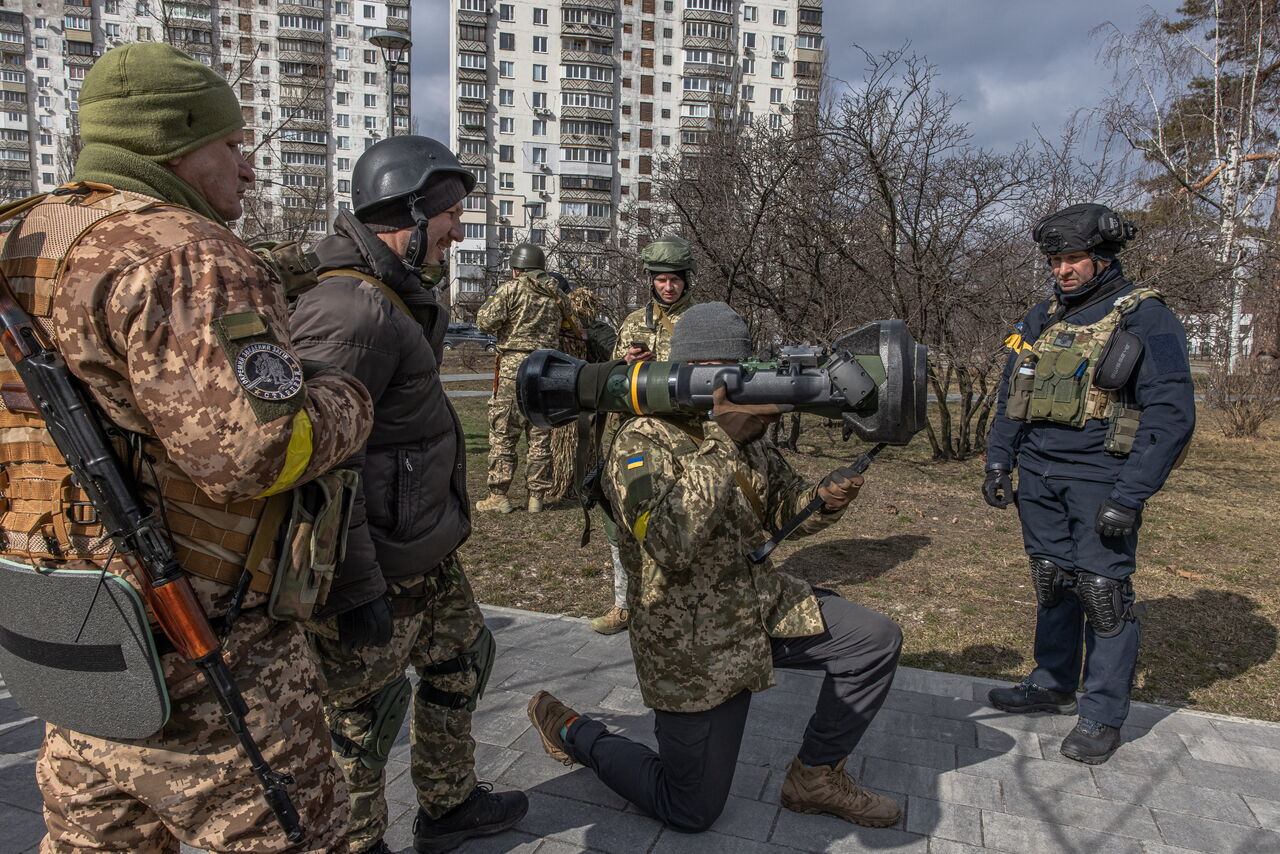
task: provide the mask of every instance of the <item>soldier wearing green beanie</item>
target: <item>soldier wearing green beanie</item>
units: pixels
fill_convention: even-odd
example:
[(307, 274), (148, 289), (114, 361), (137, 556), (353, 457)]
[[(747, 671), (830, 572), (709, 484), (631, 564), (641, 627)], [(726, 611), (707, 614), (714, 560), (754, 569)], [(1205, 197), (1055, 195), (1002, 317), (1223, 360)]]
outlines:
[[(134, 628), (155, 638), (155, 691), (143, 700), (167, 709), (167, 721), (144, 737), (101, 714), (103, 690), (76, 691), (89, 707), (75, 729), (51, 719), (36, 767), (48, 834), (40, 850), (52, 854), (80, 851), (177, 851), (180, 842), (200, 850), (347, 854), (348, 791), (332, 756), (316, 670), (301, 623), (313, 610), (278, 608), (285, 573), (265, 575), (253, 543), (284, 540), (267, 512), (267, 496), (282, 496), (285, 514), (304, 483), (311, 499), (322, 490), (310, 484), (362, 449), (372, 423), (372, 402), (363, 384), (330, 364), (303, 364), (291, 341), (283, 288), (262, 260), (225, 225), (242, 214), (241, 197), (255, 177), (241, 150), (244, 126), (235, 94), (218, 74), (168, 45), (145, 43), (112, 49), (89, 71), (82, 90), (80, 117), (84, 144), (71, 182), (30, 204), (0, 244), (15, 292), (40, 295), (31, 305), (63, 357), (116, 429), (145, 443), (148, 464), (137, 477), (138, 491), (159, 508), (196, 597), (224, 638), (224, 658), (248, 705), (243, 721), (272, 769), (288, 776), (287, 790), (306, 838), (292, 844), (272, 816), (249, 762), (196, 670), (143, 617)], [(0, 441), (0, 462), (11, 480), (51, 477), (37, 429), (21, 426), (24, 445)], [(104, 538), (75, 533), (49, 545), (56, 566), (68, 563), (123, 575), (122, 562), (98, 546)], [(13, 514), (0, 519), (0, 573), (13, 560), (43, 568), (51, 562), (3, 527)], [(66, 498), (46, 480), (19, 486), (51, 503), (36, 515), (63, 517)], [(41, 466), (25, 466), (14, 454), (39, 457)], [(100, 720), (93, 732), (82, 732), (83, 720)], [(51, 615), (67, 606), (50, 596)]]

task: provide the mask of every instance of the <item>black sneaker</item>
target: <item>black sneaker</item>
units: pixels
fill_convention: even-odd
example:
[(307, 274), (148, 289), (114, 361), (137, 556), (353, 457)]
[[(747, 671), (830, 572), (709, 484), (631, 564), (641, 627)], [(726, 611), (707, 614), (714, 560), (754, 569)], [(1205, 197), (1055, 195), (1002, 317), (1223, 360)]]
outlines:
[(1028, 678), (1019, 683), (1008, 688), (992, 689), (988, 695), (990, 704), (1003, 711), (1014, 713), (1047, 712), (1065, 715), (1073, 715), (1077, 713), (1077, 701), (1073, 693), (1051, 691), (1038, 686)]
[(1075, 727), (1063, 741), (1060, 750), (1063, 755), (1073, 760), (1092, 765), (1098, 765), (1107, 761), (1121, 745), (1120, 729), (1087, 718), (1081, 717)]
[(443, 816), (433, 820), (420, 807), (414, 822), (414, 848), (420, 854), (435, 854), (450, 851), (469, 838), (496, 834), (511, 828), (527, 814), (528, 802), (526, 795), (519, 791), (493, 793), (491, 784), (479, 783), (466, 799)]

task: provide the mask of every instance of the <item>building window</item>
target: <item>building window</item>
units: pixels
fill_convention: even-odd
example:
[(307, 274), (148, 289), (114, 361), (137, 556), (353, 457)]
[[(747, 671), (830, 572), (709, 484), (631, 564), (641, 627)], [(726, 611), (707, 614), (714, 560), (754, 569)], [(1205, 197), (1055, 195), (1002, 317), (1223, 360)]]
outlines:
[(336, 136), (336, 148), (340, 150), (345, 150), (350, 148), (350, 138), (347, 136)]
[(770, 104), (781, 104), (783, 100), (783, 88), (770, 88)]
[(533, 67), (532, 79), (536, 82), (547, 82), (547, 65), (534, 64)]
[(752, 32), (743, 32), (743, 43), (745, 48), (752, 49), (756, 48), (756, 34)]
[(531, 186), (534, 191), (546, 191), (547, 187), (547, 175), (533, 175), (531, 181)]
[(511, 117), (499, 117), (499, 132), (503, 134), (514, 134), (514, 119)]
[(499, 19), (504, 22), (513, 22), (515, 19), (513, 4), (504, 3), (499, 5)]
[(509, 163), (514, 162), (514, 147), (511, 145), (501, 145), (499, 148), (499, 161)]
[(531, 148), (531, 157), (532, 163), (536, 165), (541, 164), (545, 164), (547, 161), (547, 148), (536, 146)]
[(741, 88), (741, 99), (745, 101), (754, 101), (754, 85), (743, 85)]
[(370, 49), (370, 50), (363, 50), (363, 61), (367, 64), (375, 64), (379, 62), (378, 51)]
[(365, 93), (363, 99), (365, 108), (377, 108), (378, 95), (371, 93)]
[(485, 196), (472, 194), (464, 198), (463, 203), (463, 210), (468, 211), (483, 211), (487, 210), (487, 200)]
[(546, 26), (548, 23), (548, 10), (545, 8), (535, 8), (533, 11), (533, 25)]
[(769, 115), (769, 126), (771, 130), (780, 130), (782, 127), (782, 115), (774, 113)]
[(547, 122), (544, 120), (533, 120), (532, 125), (532, 136), (546, 136), (547, 130)]
[(349, 114), (335, 114), (335, 126), (341, 128), (348, 128), (350, 125), (350, 118)]
[(776, 78), (781, 78), (784, 76), (783, 67), (783, 63), (779, 61), (771, 62), (771, 77)]
[(546, 53), (548, 50), (548, 39), (544, 36), (534, 36), (532, 39), (534, 53)]
[(500, 216), (509, 217), (513, 214), (513, 200), (499, 200), (499, 208), (498, 212)]
[(515, 33), (503, 32), (505, 33), (499, 33), (499, 49), (506, 50), (515, 50)]
[(504, 88), (499, 90), (499, 106), (512, 106), (514, 103), (514, 90)]
[(773, 24), (776, 26), (786, 26), (787, 20), (787, 14), (785, 9), (775, 9), (773, 12)]
[(499, 189), (504, 190), (510, 190), (514, 189), (513, 173), (499, 173)]
[(486, 227), (484, 223), (463, 223), (464, 239), (484, 239)]
[(369, 4), (363, 4), (363, 17), (366, 19), (372, 19), (376, 18), (376, 6)]
[(535, 92), (532, 96), (532, 106), (536, 109), (545, 109), (547, 105), (547, 96), (545, 92)]
[(772, 51), (785, 51), (785, 36), (775, 36), (771, 38)]
[(822, 47), (822, 36), (818, 35), (802, 35), (797, 36), (796, 47), (802, 49), (820, 50)]
[(510, 61), (499, 61), (499, 76), (503, 78), (514, 78), (514, 62)]
[(751, 5), (743, 5), (743, 20), (749, 22), (758, 21), (758, 7)]

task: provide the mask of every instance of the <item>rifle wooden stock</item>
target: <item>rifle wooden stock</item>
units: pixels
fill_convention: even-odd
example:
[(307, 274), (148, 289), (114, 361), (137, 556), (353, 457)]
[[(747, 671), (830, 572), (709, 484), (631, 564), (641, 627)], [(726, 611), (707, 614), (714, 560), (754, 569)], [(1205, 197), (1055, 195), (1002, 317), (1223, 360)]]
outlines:
[(23, 383), (7, 383), (0, 392), (7, 407), (12, 399), (18, 410), (42, 417), (50, 436), (72, 472), (73, 481), (84, 490), (138, 584), (160, 628), (184, 658), (198, 667), (221, 707), (229, 728), (236, 734), (263, 789), (263, 795), (290, 842), (300, 842), (306, 837), (286, 788), (294, 778), (270, 769), (243, 721), (248, 708), (222, 656), (221, 645), (173, 551), (168, 532), (160, 518), (137, 497), (136, 488), (87, 393), (32, 318), (17, 301), (6, 277), (0, 272), (0, 343)]

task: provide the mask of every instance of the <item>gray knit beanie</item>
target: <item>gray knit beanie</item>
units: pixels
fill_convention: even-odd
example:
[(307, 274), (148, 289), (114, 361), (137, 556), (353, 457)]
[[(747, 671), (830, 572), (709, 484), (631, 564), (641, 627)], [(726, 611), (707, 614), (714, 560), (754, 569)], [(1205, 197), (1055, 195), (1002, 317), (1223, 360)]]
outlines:
[(751, 340), (748, 328), (742, 318), (725, 302), (707, 302), (693, 305), (681, 314), (677, 320), (672, 335), (669, 361), (678, 362), (703, 361), (744, 361), (751, 357)]

